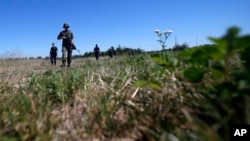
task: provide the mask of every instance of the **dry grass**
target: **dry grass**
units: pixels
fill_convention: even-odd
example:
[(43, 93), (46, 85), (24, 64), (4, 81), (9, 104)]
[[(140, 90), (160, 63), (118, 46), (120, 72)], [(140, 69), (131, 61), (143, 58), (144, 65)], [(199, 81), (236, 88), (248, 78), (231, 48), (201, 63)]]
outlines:
[(0, 112), (2, 116), (0, 118), (0, 141), (3, 138), (29, 141), (34, 140), (46, 140), (61, 141), (102, 140), (107, 141), (112, 140), (116, 141), (157, 140), (202, 140), (209, 137), (209, 140), (220, 141), (220, 137), (214, 127), (207, 124), (198, 118), (199, 114), (202, 114), (200, 103), (207, 104), (204, 95), (199, 95), (203, 91), (205, 95), (207, 90), (197, 88), (196, 84), (203, 86), (203, 83), (194, 83), (194, 86), (189, 82), (181, 82), (180, 79), (184, 80), (178, 70), (183, 69), (183, 66), (174, 66), (165, 68), (162, 64), (154, 63), (146, 56), (125, 57), (121, 56), (111, 59), (102, 57), (98, 62), (93, 58), (84, 58), (74, 59), (70, 68), (59, 68), (60, 60), (58, 60), (58, 66), (50, 66), (50, 60), (1, 60), (0, 65), (1, 80), (0, 83)]
[[(24, 81), (24, 79), (28, 77), (33, 73), (43, 73), (49, 70), (58, 70), (62, 68), (60, 68), (61, 60), (57, 60), (57, 66), (51, 66), (49, 58), (48, 60), (44, 59), (31, 59), (27, 60), (9, 59), (4, 59), (0, 60), (0, 82), (8, 82), (9, 84), (16, 85), (20, 82)], [(72, 67), (78, 67), (87, 63), (91, 62), (95, 62), (95, 58), (80, 58), (78, 59), (73, 59), (72, 62)], [(106, 58), (101, 58), (101, 60), (105, 59)]]
[(15, 84), (22, 80), (24, 78), (28, 76), (32, 73), (38, 73), (46, 71), (49, 67), (49, 65), (48, 61), (44, 60), (0, 60), (0, 64), (1, 82), (8, 82), (12, 84)]
[[(120, 105), (124, 101), (114, 100), (118, 98), (128, 99), (126, 103), (134, 106), (132, 102), (129, 99), (137, 94), (138, 90), (132, 86), (132, 75), (133, 71), (131, 66), (124, 66), (116, 68), (110, 67), (108, 63), (118, 61), (116, 60), (102, 57), (98, 62), (93, 58), (85, 58), (73, 59), (71, 69), (66, 68), (67, 71), (61, 71), (62, 69), (58, 66), (62, 63), (58, 60), (57, 66), (50, 66), (50, 60), (0, 60), (0, 69), (1, 77), (0, 81), (3, 87), (0, 87), (5, 94), (9, 94), (1, 97), (0, 101), (13, 101), (13, 99), (19, 99), (14, 94), (22, 95), (24, 92), (26, 98), (31, 105), (29, 109), (29, 115), (22, 113), (22, 119), (29, 117), (29, 122), (25, 120), (13, 124), (12, 127), (8, 127), (6, 123), (6, 132), (3, 126), (4, 132), (0, 132), (0, 139), (2, 135), (12, 134), (12, 132), (23, 133), (23, 140), (29, 140), (33, 138), (34, 134), (39, 137), (45, 139), (51, 139), (60, 141), (93, 140), (135, 140), (139, 136), (126, 131), (119, 135), (111, 134), (111, 131), (102, 130), (108, 128), (111, 121), (119, 123), (117, 126), (126, 125), (128, 121), (127, 109)], [(63, 104), (53, 104), (53, 101), (47, 101), (46, 109), (43, 104), (44, 100), (41, 96), (48, 92), (46, 88), (48, 84), (36, 87), (37, 84), (42, 84), (42, 79), (36, 84), (31, 83), (32, 74), (37, 74), (39, 80), (39, 76), (51, 72), (61, 72), (63, 77), (66, 75), (70, 77), (76, 75), (77, 77), (83, 77), (82, 80), (73, 81), (72, 83), (78, 83), (73, 85), (81, 85), (71, 87), (79, 87), (74, 93), (71, 102), (67, 102)], [(19, 100), (12, 110), (19, 113), (24, 111), (19, 109), (19, 106), (23, 106)], [(101, 119), (96, 119), (100, 111), (104, 117), (98, 117)], [(45, 134), (41, 135), (43, 130), (51, 130)], [(51, 79), (51, 81), (47, 80), (44, 80), (52, 83), (58, 80)], [(124, 73), (123, 77), (120, 76), (120, 71)], [(8, 90), (5, 86), (15, 89)], [(38, 113), (43, 108), (44, 113)], [(31, 85), (34, 87), (32, 88), (26, 85)], [(26, 131), (27, 128), (33, 131)], [(65, 94), (69, 92), (61, 92)], [(18, 115), (14, 118), (18, 119)], [(39, 87), (40, 90), (36, 91)], [(7, 130), (9, 128), (12, 130)]]

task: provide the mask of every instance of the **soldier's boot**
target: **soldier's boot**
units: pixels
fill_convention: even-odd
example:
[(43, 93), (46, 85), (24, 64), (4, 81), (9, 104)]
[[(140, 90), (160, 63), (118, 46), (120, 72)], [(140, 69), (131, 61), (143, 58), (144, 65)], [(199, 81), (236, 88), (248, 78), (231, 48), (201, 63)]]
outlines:
[(59, 67), (65, 67), (65, 61), (63, 61), (63, 64)]

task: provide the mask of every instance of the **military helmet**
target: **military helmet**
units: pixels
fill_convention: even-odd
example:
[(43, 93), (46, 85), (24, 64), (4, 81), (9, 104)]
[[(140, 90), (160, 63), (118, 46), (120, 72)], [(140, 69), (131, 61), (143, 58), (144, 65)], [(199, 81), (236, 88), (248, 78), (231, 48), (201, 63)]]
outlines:
[(70, 27), (68, 23), (64, 23), (63, 26), (63, 28), (69, 28)]

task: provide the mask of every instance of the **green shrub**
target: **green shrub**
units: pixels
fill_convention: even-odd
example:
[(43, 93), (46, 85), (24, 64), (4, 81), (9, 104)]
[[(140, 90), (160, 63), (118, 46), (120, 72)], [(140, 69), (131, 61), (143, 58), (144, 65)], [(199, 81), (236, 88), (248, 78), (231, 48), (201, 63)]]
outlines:
[[(168, 109), (168, 112), (162, 113), (158, 110), (160, 115), (162, 116), (162, 119), (154, 119), (159, 125), (149, 129), (158, 131), (158, 136), (148, 131), (150, 135), (154, 136), (156, 139), (160, 139), (164, 134), (173, 134), (182, 140), (229, 140), (229, 126), (235, 124), (249, 124), (249, 99), (250, 87), (249, 60), (250, 36), (248, 35), (239, 36), (239, 28), (232, 27), (228, 31), (226, 35), (220, 38), (209, 38), (216, 44), (212, 45), (206, 45), (196, 48), (186, 49), (180, 53), (174, 54), (170, 52), (165, 52), (158, 54), (160, 55), (155, 54), (151, 57), (156, 63), (154, 67), (159, 69), (154, 69), (152, 73), (156, 76), (153, 80), (149, 81), (147, 79), (137, 82), (137, 86), (150, 86), (152, 89), (154, 85), (161, 86), (156, 89), (159, 90), (159, 98), (154, 106), (161, 109), (163, 108)], [(170, 90), (172, 86), (174, 89)], [(185, 128), (180, 127), (185, 126)]]

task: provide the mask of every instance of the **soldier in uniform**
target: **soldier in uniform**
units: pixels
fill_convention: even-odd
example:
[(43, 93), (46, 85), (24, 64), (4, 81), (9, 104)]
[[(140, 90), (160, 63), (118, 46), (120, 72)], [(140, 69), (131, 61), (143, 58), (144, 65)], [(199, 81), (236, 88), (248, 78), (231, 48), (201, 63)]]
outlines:
[(56, 46), (55, 47), (54, 43), (52, 43), (52, 46), (50, 50), (50, 53), (51, 65), (56, 65), (56, 59), (58, 50)]
[(61, 31), (57, 37), (58, 40), (62, 39), (62, 63), (61, 67), (65, 67), (66, 63), (66, 56), (67, 58), (67, 66), (70, 67), (72, 55), (72, 47), (74, 47), (73, 44), (73, 40), (74, 38), (73, 33), (68, 29), (70, 28), (69, 24), (65, 23), (64, 23), (63, 27), (64, 29), (65, 30)]
[(99, 59), (100, 49), (96, 43), (96, 45), (94, 49), (94, 53), (97, 61)]

